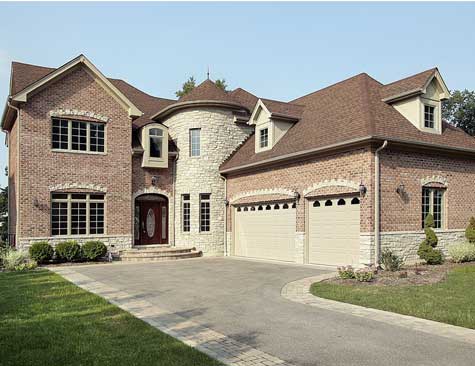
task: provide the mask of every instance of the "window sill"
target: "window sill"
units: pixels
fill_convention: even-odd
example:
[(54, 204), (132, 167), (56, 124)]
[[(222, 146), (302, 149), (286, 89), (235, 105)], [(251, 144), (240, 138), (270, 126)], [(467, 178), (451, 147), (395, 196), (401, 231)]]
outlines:
[(87, 238), (102, 238), (110, 236), (108, 235), (104, 233), (105, 234), (81, 234), (61, 235), (52, 235), (51, 233), (49, 237), (53, 239), (68, 239)]
[(73, 154), (92, 155), (107, 155), (107, 152), (102, 152), (84, 151), (69, 150), (57, 149), (51, 149), (52, 152), (57, 153), (69, 153)]

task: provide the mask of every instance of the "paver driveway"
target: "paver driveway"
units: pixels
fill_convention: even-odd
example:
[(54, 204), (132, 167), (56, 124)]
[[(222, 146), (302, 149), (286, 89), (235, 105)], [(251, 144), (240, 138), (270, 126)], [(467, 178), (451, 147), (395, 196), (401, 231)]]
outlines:
[(473, 345), (388, 324), (296, 303), (284, 299), (280, 294), (281, 288), (290, 281), (323, 273), (326, 271), (311, 267), (238, 260), (226, 258), (215, 258), (161, 263), (124, 264), (74, 267), (75, 271), (115, 288), (138, 296), (164, 309), (178, 314), (281, 359), (297, 365), (475, 365), (475, 350)]

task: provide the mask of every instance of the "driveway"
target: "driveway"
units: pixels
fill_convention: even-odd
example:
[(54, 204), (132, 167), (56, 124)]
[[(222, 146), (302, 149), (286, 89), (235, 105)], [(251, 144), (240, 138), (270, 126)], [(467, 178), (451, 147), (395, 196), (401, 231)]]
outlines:
[(179, 315), (295, 365), (474, 365), (475, 351), (473, 345), (393, 325), (296, 303), (284, 299), (280, 294), (282, 287), (293, 280), (325, 273), (326, 271), (312, 267), (222, 258), (202, 259), (160, 263), (121, 264), (74, 267), (74, 271), (120, 290), (136, 295), (161, 308)]

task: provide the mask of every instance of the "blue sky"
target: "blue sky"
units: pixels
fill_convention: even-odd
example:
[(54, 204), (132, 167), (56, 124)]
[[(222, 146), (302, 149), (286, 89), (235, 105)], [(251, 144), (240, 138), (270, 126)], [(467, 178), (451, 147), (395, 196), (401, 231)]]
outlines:
[[(365, 71), (383, 84), (437, 65), (450, 89), (475, 89), (475, 3), (336, 3), (60, 3), (0, 3), (0, 102), (4, 102), (8, 93), (10, 66), (12, 60), (47, 66), (59, 66), (83, 52), (105, 75), (123, 79), (153, 95), (172, 98), (182, 82), (192, 75), (202, 82), (209, 64), (212, 78), (226, 78), (231, 89), (240, 86), (260, 96), (283, 100), (289, 100)], [(0, 173), (7, 162), (7, 152), (2, 143), (0, 149)], [(6, 185), (6, 178), (1, 174), (0, 185)]]

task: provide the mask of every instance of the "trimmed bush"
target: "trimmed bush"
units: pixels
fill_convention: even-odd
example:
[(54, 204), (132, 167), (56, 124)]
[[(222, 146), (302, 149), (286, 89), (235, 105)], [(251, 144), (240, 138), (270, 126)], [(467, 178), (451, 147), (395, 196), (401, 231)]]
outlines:
[(105, 244), (103, 242), (99, 241), (88, 241), (82, 246), (82, 250), (84, 258), (88, 260), (94, 261), (104, 256), (107, 252), (107, 248)]
[(56, 245), (55, 252), (58, 259), (71, 262), (81, 259), (82, 255), (81, 247), (79, 245), (76, 240), (70, 240), (68, 241), (61, 242)]
[(402, 258), (393, 253), (392, 251), (388, 249), (384, 249), (381, 254), (381, 265), (384, 270), (391, 271), (391, 272), (398, 271), (402, 266), (404, 262)]
[(475, 244), (475, 218), (473, 217), (471, 217), (468, 225), (465, 231), (465, 236), (469, 242)]
[(434, 220), (432, 215), (428, 214), (424, 222), (425, 226), (424, 230), (426, 238), (420, 245), (417, 253), (420, 258), (426, 261), (427, 264), (432, 264), (434, 265), (443, 263), (444, 259), (441, 251), (434, 249), (437, 245), (438, 239), (433, 229), (434, 225)]
[(453, 244), (448, 247), (448, 252), (453, 261), (457, 263), (475, 261), (475, 244), (469, 243), (459, 243), (457, 244)]
[(45, 241), (40, 241), (42, 242), (37, 242), (32, 244), (29, 249), (29, 252), (30, 258), (34, 260), (39, 263), (43, 263), (47, 262), (52, 259), (52, 258), (54, 254), (54, 250), (52, 246), (47, 242)]
[(351, 265), (347, 265), (349, 266), (338, 267), (338, 273), (340, 278), (343, 279), (351, 279), (355, 278), (355, 272), (352, 266)]
[(370, 268), (362, 268), (364, 269), (360, 269), (354, 272), (354, 275), (357, 281), (362, 282), (369, 282), (373, 280), (374, 276), (374, 270)]

